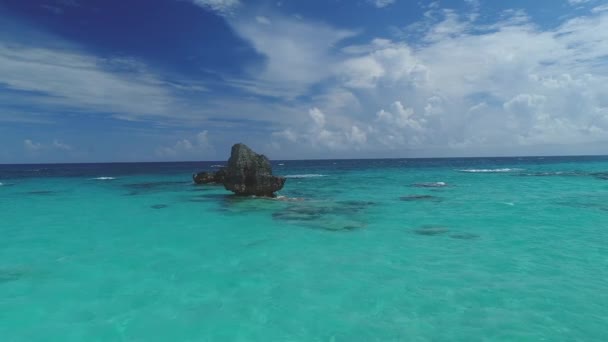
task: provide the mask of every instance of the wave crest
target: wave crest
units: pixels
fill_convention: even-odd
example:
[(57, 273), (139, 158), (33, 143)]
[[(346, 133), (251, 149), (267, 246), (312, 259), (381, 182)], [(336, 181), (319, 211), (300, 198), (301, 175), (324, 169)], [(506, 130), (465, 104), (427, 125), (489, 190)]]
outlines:
[(432, 182), (428, 183), (416, 183), (411, 186), (425, 188), (429, 188), (446, 187), (447, 185), (447, 183), (443, 182)]
[(98, 177), (94, 178), (91, 179), (95, 180), (114, 180), (117, 178), (113, 177)]
[(473, 173), (505, 173), (518, 171), (522, 171), (524, 169), (514, 168), (498, 168), (494, 169), (465, 169), (457, 170), (458, 172)]

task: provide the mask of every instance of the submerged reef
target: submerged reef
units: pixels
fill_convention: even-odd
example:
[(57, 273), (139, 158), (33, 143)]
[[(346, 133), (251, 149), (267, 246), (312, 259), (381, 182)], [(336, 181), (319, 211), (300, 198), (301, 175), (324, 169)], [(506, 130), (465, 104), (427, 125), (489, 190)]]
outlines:
[(478, 239), (480, 236), (476, 234), (468, 233), (455, 233), (450, 235), (450, 238), (456, 239), (467, 240), (471, 240)]
[(436, 196), (428, 195), (409, 195), (407, 196), (403, 196), (399, 198), (401, 199), (399, 200), (408, 202), (417, 201), (428, 201), (439, 202), (443, 199), (441, 198)]
[(319, 229), (329, 231), (351, 231), (365, 228), (367, 225), (361, 213), (374, 204), (373, 202), (359, 201), (341, 201), (335, 202), (322, 201), (318, 202), (296, 202), (280, 210), (276, 211), (272, 214), (273, 219), (287, 223), (295, 224), (315, 229)]
[(445, 227), (437, 226), (424, 226), (422, 227), (414, 230), (414, 234), (415, 233), (419, 235), (425, 235), (429, 236), (445, 234), (445, 233), (449, 232), (449, 229)]
[(20, 280), (24, 275), (24, 271), (13, 269), (0, 269), (0, 283), (15, 281)]

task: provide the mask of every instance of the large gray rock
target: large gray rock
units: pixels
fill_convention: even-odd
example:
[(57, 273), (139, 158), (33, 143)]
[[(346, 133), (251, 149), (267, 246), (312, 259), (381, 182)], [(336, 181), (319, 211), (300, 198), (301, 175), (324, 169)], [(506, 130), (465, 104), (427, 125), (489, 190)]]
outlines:
[(240, 143), (234, 145), (231, 151), (231, 155), (225, 170), (224, 187), (228, 190), (240, 195), (250, 195), (270, 197), (274, 197), (276, 192), (283, 188), (285, 181), (285, 177), (273, 176), (271, 165), (267, 157), (256, 153), (244, 144)]

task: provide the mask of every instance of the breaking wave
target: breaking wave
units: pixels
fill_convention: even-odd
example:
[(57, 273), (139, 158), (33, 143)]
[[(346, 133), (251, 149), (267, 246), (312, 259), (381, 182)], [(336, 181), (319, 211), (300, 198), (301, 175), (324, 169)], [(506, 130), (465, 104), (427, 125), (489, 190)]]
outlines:
[(458, 172), (473, 173), (505, 173), (518, 171), (522, 171), (524, 169), (514, 168), (499, 168), (495, 169), (465, 169), (457, 170)]
[(445, 187), (448, 185), (444, 182), (432, 182), (428, 183), (418, 183), (411, 185), (415, 187), (430, 188), (441, 187)]
[(95, 180), (114, 180), (117, 178), (113, 177), (98, 177), (94, 178), (91, 179)]

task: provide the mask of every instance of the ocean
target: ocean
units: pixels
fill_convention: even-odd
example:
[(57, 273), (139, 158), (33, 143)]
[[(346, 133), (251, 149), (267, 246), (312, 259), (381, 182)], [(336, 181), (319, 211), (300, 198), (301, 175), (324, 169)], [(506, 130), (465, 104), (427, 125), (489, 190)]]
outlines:
[(274, 173), (289, 178), (277, 199), (237, 198), (219, 186), (191, 184), (192, 172), (217, 169), (221, 162), (102, 164), (0, 165), (0, 340), (8, 341), (605, 341), (608, 337), (608, 157), (529, 157), (503, 158), (273, 161)]

